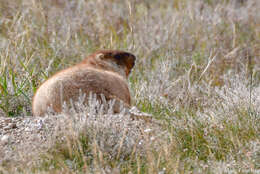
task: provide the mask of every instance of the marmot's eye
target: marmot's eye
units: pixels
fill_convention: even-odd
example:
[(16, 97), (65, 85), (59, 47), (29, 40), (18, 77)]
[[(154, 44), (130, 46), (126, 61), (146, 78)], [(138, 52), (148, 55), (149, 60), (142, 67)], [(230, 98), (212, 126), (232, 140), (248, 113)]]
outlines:
[(114, 58), (118, 60), (125, 58), (124, 57), (124, 55), (122, 54), (118, 54), (114, 55)]

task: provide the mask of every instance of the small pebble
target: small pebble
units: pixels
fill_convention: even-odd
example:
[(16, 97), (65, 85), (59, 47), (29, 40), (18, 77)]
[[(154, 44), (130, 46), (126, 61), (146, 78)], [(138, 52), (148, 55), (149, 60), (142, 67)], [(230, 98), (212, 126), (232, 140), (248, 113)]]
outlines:
[(10, 125), (9, 123), (9, 127), (13, 129), (18, 127), (17, 126), (15, 123), (11, 123)]
[(5, 145), (7, 144), (10, 138), (10, 136), (8, 135), (4, 135), (3, 137), (2, 135), (1, 142), (4, 146)]
[(4, 130), (8, 130), (12, 129), (17, 128), (16, 124), (14, 123), (9, 123), (11, 124), (7, 124), (9, 125), (3, 128)]
[(5, 119), (4, 122), (5, 123), (7, 124), (12, 122), (12, 119)]

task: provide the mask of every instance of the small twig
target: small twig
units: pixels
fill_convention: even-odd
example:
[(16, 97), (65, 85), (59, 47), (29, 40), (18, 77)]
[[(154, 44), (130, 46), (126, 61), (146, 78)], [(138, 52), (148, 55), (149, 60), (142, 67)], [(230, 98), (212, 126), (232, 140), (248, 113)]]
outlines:
[(160, 120), (158, 120), (154, 119), (152, 115), (148, 113), (146, 113), (139, 111), (136, 107), (132, 107), (132, 108), (128, 110), (128, 114), (129, 113), (131, 118), (135, 120), (142, 120), (146, 122), (144, 123), (150, 123), (155, 124), (161, 126), (163, 125), (163, 122)]
[(252, 68), (252, 64), (251, 55), (250, 57), (248, 50), (247, 52), (248, 64), (249, 74), (250, 78), (249, 76), (250, 80), (250, 82), (249, 86), (250, 84), (249, 89), (250, 94), (249, 97), (249, 111), (251, 111), (252, 97), (252, 85), (253, 77)]
[[(214, 57), (211, 59), (209, 61), (205, 69), (204, 70), (201, 74), (199, 78), (198, 83), (202, 78), (202, 77), (206, 72), (217, 56), (218, 54), (217, 52)], [(210, 55), (210, 57), (211, 57), (211, 56)]]

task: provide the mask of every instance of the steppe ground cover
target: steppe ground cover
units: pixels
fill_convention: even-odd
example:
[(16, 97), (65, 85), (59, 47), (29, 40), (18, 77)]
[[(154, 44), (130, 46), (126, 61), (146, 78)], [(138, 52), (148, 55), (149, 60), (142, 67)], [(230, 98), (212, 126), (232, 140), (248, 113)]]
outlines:
[(7, 117), (31, 116), (31, 99), (38, 86), (50, 76), (59, 70), (72, 65), (81, 60), (87, 55), (99, 49), (120, 49), (129, 51), (137, 55), (136, 65), (129, 80), (134, 105), (142, 111), (152, 114), (155, 120), (160, 120), (162, 124), (148, 125), (140, 121), (132, 121), (123, 112), (116, 116), (112, 114), (104, 115), (101, 110), (97, 113), (89, 106), (83, 106), (79, 101), (70, 112), (70, 124), (63, 124), (67, 129), (60, 130), (61, 137), (51, 143), (49, 150), (34, 161), (29, 161), (26, 168), (10, 162), (0, 165), (0, 173), (150, 173), (260, 173), (260, 167), (260, 26), (260, 0), (254, 0), (166, 0), (162, 1), (132, 0), (127, 1), (111, 0), (104, 1), (84, 0), (73, 1), (65, 0), (0, 0), (0, 107), (1, 115)]

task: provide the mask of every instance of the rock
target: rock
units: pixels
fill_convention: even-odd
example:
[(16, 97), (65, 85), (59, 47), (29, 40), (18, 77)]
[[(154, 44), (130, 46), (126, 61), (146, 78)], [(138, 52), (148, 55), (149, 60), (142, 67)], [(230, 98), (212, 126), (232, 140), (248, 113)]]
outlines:
[(11, 123), (9, 126), (11, 126), (9, 127), (13, 129), (17, 128), (17, 125), (15, 123)]
[(10, 138), (10, 136), (9, 135), (5, 135), (3, 136), (2, 136), (1, 140), (1, 144), (5, 145), (9, 142)]
[(10, 123), (2, 129), (7, 130), (18, 128), (16, 127), (18, 126), (14, 123)]
[(12, 122), (12, 119), (8, 118), (10, 119), (6, 119), (5, 118), (4, 123), (7, 124)]

